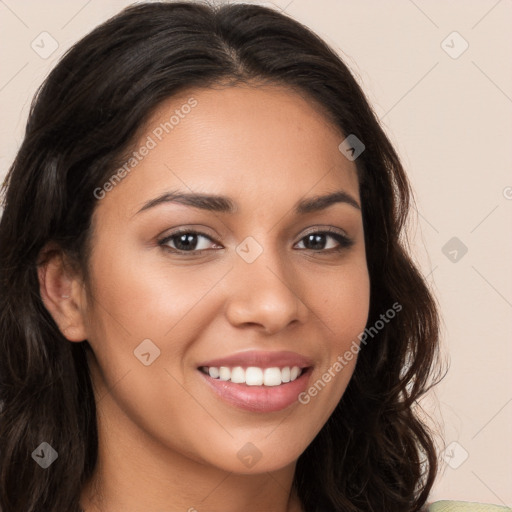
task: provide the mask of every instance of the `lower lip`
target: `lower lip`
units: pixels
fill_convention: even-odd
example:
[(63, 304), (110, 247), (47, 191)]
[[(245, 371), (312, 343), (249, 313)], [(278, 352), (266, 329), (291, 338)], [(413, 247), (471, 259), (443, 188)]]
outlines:
[(298, 401), (298, 395), (306, 390), (311, 370), (311, 368), (307, 368), (303, 372), (295, 381), (275, 386), (249, 386), (245, 384), (238, 384), (213, 378), (199, 370), (200, 373), (216, 394), (226, 402), (238, 408), (253, 412), (273, 412), (283, 410)]

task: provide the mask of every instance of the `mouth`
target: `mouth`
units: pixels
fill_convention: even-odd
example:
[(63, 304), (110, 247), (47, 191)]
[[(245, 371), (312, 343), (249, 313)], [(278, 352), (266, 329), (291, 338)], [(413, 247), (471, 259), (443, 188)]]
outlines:
[(244, 384), (247, 386), (262, 386), (271, 387), (278, 386), (292, 382), (299, 378), (307, 368), (302, 368), (298, 366), (292, 366), (263, 368), (254, 366), (244, 368), (241, 366), (230, 367), (224, 366), (217, 367), (213, 366), (209, 367), (203, 366), (198, 369), (213, 379), (239, 384)]
[(265, 413), (281, 411), (291, 406), (299, 404), (298, 397), (307, 387), (313, 368), (313, 361), (292, 352), (247, 352), (200, 364), (197, 369), (203, 380), (218, 399), (227, 404), (236, 408), (252, 412)]

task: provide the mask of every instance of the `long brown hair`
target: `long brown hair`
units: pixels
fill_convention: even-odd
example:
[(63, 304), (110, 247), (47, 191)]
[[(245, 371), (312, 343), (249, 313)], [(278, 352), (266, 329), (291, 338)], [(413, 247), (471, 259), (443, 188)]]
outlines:
[[(3, 512), (78, 511), (81, 488), (94, 470), (97, 457), (96, 409), (86, 359), (89, 342), (69, 343), (63, 336), (41, 301), (37, 276), (38, 254), (50, 240), (56, 243), (86, 271), (91, 218), (97, 200), (93, 192), (109, 178), (145, 120), (162, 101), (187, 88), (211, 86), (219, 82), (242, 83), (255, 80), (291, 86), (319, 104), (344, 135), (353, 134), (366, 145), (357, 161), (371, 292), (368, 326), (373, 326), (394, 303), (401, 305), (401, 311), (362, 347), (351, 383), (328, 421), (298, 460), (294, 484), (306, 511), (314, 511), (319, 503), (328, 511), (417, 511), (424, 505), (436, 473), (436, 453), (431, 433), (415, 414), (415, 403), (438, 377), (438, 315), (434, 299), (418, 269), (409, 257), (403, 234), (412, 195), (403, 167), (357, 82), (339, 56), (306, 27), (279, 12), (259, 6), (235, 4), (214, 7), (194, 2), (154, 3), (131, 6), (92, 31), (69, 50), (39, 89), (31, 108), (24, 139), (4, 185), (4, 211), (0, 226), (0, 507)], [(31, 459), (31, 453), (44, 440), (58, 451), (58, 460), (44, 470)]]

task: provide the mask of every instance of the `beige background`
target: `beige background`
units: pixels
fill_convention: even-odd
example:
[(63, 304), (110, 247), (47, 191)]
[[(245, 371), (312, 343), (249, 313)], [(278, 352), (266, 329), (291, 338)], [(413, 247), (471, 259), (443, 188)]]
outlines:
[[(432, 499), (456, 499), (512, 505), (512, 377), (512, 273), (510, 264), (512, 252), (511, 222), (512, 218), (512, 51), (512, 0), (451, 1), (433, 0), (358, 1), (338, 0), (276, 0), (274, 5), (309, 26), (340, 51), (367, 93), (386, 130), (401, 155), (415, 190), (417, 209), (411, 223), (413, 248), (422, 269), (438, 298), (443, 316), (443, 343), (452, 363), (447, 377), (423, 404), (443, 425), (447, 450), (440, 454), (443, 469), (433, 492)], [(31, 99), (38, 85), (68, 47), (100, 23), (131, 2), (122, 0), (88, 0), (58, 1), (0, 0), (0, 102), (2, 118), (0, 129), (0, 176), (2, 180), (21, 142)], [(52, 37), (59, 46), (50, 56), (36, 54), (30, 43), (50, 52)], [(461, 242), (469, 251), (462, 256)], [(455, 245), (444, 245), (455, 236)]]

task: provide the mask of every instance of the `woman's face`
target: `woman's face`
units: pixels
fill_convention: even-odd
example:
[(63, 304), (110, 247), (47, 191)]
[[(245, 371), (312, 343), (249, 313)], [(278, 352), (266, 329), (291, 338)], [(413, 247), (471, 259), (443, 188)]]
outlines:
[[(293, 464), (327, 420), (345, 391), (357, 361), (343, 357), (347, 350), (357, 354), (358, 336), (365, 327), (369, 305), (369, 278), (366, 264), (363, 225), (356, 167), (337, 148), (344, 138), (313, 103), (287, 88), (238, 86), (221, 89), (201, 89), (174, 97), (158, 108), (136, 142), (132, 159), (101, 191), (93, 218), (92, 252), (90, 262), (90, 291), (86, 306), (86, 335), (96, 357), (89, 360), (96, 389), (99, 416), (117, 439), (134, 439), (159, 458), (190, 460), (237, 473), (267, 472)], [(337, 192), (336, 201), (313, 201)]]

